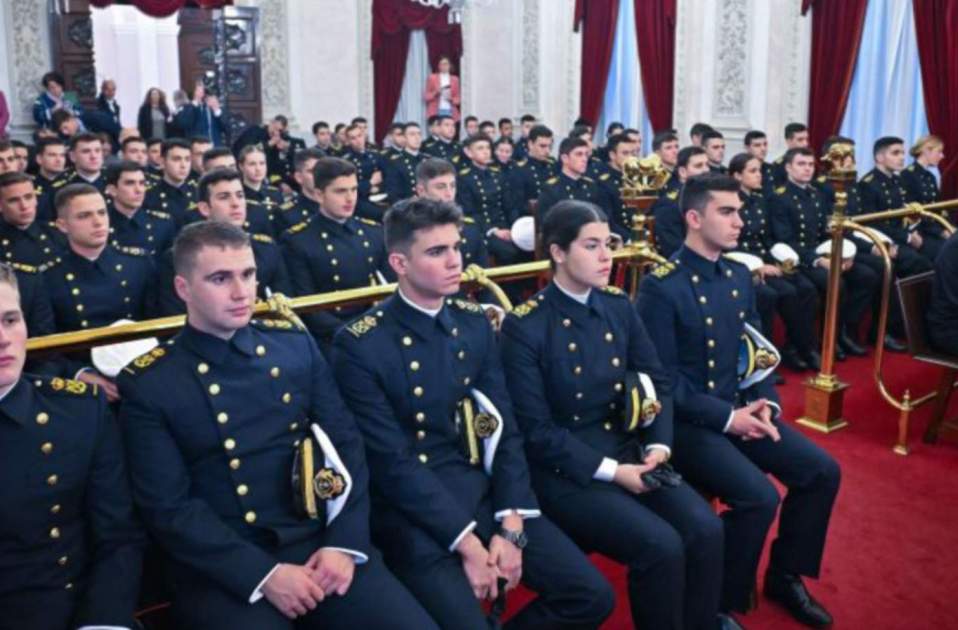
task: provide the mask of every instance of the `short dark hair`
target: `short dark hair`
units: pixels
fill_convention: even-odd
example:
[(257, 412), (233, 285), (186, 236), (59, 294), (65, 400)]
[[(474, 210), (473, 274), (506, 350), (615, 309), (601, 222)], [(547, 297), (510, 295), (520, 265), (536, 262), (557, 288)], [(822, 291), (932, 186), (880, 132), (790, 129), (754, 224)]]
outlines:
[(223, 157), (234, 157), (230, 149), (226, 147), (214, 147), (205, 151), (202, 156), (202, 162), (204, 166), (211, 161)]
[(455, 167), (449, 161), (439, 158), (428, 158), (419, 163), (416, 169), (416, 182), (424, 185), (428, 182), (441, 176), (449, 174), (456, 175)]
[[(438, 123), (441, 118), (437, 115), (432, 115), (427, 118), (427, 126), (432, 126)], [(471, 119), (475, 120), (475, 117), (469, 116), (466, 120), (467, 122)]]
[(241, 177), (238, 171), (227, 168), (218, 168), (204, 174), (200, 179), (197, 185), (197, 200), (210, 203), (211, 187), (217, 184), (228, 181), (238, 181), (242, 183)]
[(488, 128), (490, 127), (495, 128), (495, 124), (492, 121), (488, 120), (483, 120), (479, 125), (480, 130), (484, 128)]
[(573, 127), (587, 127), (591, 132), (592, 126), (589, 120), (582, 116), (578, 117), (573, 123)]
[(147, 138), (146, 143), (148, 148), (157, 144), (161, 144), (165, 141), (162, 138), (152, 137), (148, 139)]
[(532, 127), (529, 132), (527, 138), (527, 142), (533, 142), (541, 138), (553, 138), (554, 135), (551, 129), (545, 125), (537, 124)]
[(345, 177), (357, 174), (356, 166), (351, 162), (342, 158), (332, 157), (322, 157), (316, 164), (313, 169), (313, 173), (314, 185), (316, 189), (321, 190), (325, 189), (331, 182), (340, 177)]
[(123, 173), (132, 172), (139, 172), (145, 174), (144, 167), (138, 163), (131, 160), (123, 160), (111, 166), (107, 169), (105, 179), (107, 184), (112, 185), (117, 185)]
[(189, 138), (189, 146), (191, 150), (194, 145), (201, 144), (214, 144), (210, 138), (203, 136), (193, 136)]
[(615, 134), (625, 130), (624, 126), (621, 122), (615, 121), (609, 124), (606, 129), (606, 135), (609, 136), (615, 135)]
[(58, 137), (44, 137), (38, 139), (36, 143), (36, 155), (42, 154), (47, 147), (52, 146), (61, 146), (66, 147), (66, 142)]
[(165, 158), (170, 150), (176, 148), (184, 149), (190, 151), (191, 148), (189, 143), (183, 138), (169, 138), (164, 140), (162, 145), (161, 154)]
[(41, 79), (41, 83), (44, 88), (48, 88), (50, 82), (55, 82), (62, 86), (65, 86), (65, 82), (64, 78), (60, 73), (53, 71), (44, 74)]
[(325, 158), (326, 154), (321, 150), (313, 147), (297, 151), (294, 155), (293, 161), (294, 171), (301, 171), (310, 160), (319, 160)]
[(520, 123), (534, 122), (536, 121), (536, 117), (534, 115), (530, 114), (523, 114), (520, 119)]
[(278, 114), (273, 117), (273, 121), (280, 123), (284, 128), (288, 127), (288, 118), (282, 114)]
[(316, 121), (312, 126), (312, 132), (314, 135), (321, 129), (329, 129), (328, 123), (324, 121)]
[(63, 109), (54, 111), (51, 115), (51, 127), (58, 132), (61, 125), (67, 121), (77, 117), (70, 111)]
[(407, 252), (414, 241), (416, 231), (436, 226), (453, 224), (460, 228), (463, 222), (463, 213), (455, 204), (414, 197), (407, 200), (401, 201), (391, 207), (386, 213), (383, 220), (386, 248), (388, 252), (400, 251)]
[(894, 136), (884, 136), (879, 138), (874, 142), (873, 149), (873, 156), (877, 156), (881, 152), (888, 148), (897, 144), (901, 144), (904, 145), (904, 139)]
[(743, 142), (745, 146), (750, 146), (753, 141), (757, 140), (766, 139), (767, 137), (766, 133), (762, 131), (758, 130), (750, 130), (745, 134)]
[(591, 136), (592, 132), (592, 129), (589, 125), (575, 124), (569, 133), (569, 137), (574, 137), (578, 138), (582, 136), (587, 134)]
[(224, 250), (228, 248), (237, 249), (251, 247), (250, 237), (244, 230), (228, 222), (212, 221), (202, 221), (187, 225), (179, 233), (175, 240), (172, 249), (175, 274), (186, 277), (194, 268), (198, 254), (204, 247), (216, 247)]
[(600, 207), (590, 202), (575, 200), (562, 200), (551, 207), (543, 218), (540, 236), (543, 251), (549, 256), (551, 268), (555, 268), (555, 262), (550, 253), (551, 245), (555, 244), (564, 251), (568, 251), (570, 244), (577, 238), (582, 227), (587, 224), (596, 222), (608, 223), (608, 217)]
[(728, 168), (728, 173), (730, 176), (744, 172), (747, 163), (751, 160), (756, 160), (759, 158), (747, 153), (738, 153), (730, 160)]
[(783, 157), (783, 164), (790, 164), (794, 159), (798, 155), (814, 157), (814, 152), (810, 149), (806, 147), (798, 147), (787, 150)]
[(581, 147), (589, 147), (588, 142), (577, 135), (572, 135), (572, 136), (565, 138), (559, 143), (559, 156), (570, 154), (574, 150)]
[(795, 135), (804, 131), (808, 131), (808, 127), (805, 124), (796, 122), (792, 122), (787, 124), (784, 129), (784, 136), (786, 140), (791, 139)]
[(662, 145), (668, 142), (678, 142), (678, 136), (670, 130), (656, 132), (653, 137), (652, 146), (653, 151), (657, 151), (661, 149)]
[(69, 148), (71, 151), (75, 149), (79, 143), (90, 142), (102, 143), (101, 139), (97, 134), (89, 132), (81, 132), (72, 137), (69, 142)]
[(616, 151), (619, 145), (629, 143), (631, 142), (631, 138), (624, 132), (620, 132), (611, 136), (608, 140), (606, 146), (606, 150), (610, 154)]
[(511, 126), (512, 122), (513, 122), (511, 118), (503, 117), (498, 120), (498, 127), (501, 128), (502, 126), (506, 124), (510, 124)]
[(699, 146), (690, 146), (684, 147), (677, 153), (677, 159), (676, 168), (683, 168), (687, 167), (689, 162), (692, 157), (705, 154), (705, 150)]
[(473, 135), (466, 138), (463, 142), (463, 148), (466, 149), (471, 148), (472, 146), (481, 142), (485, 142), (489, 144), (491, 149), (492, 144), (491, 140), (487, 136), (480, 134)]
[[(25, 173), (16, 171), (0, 174), (0, 190), (1, 190), (7, 187), (22, 183), (28, 183), (33, 184), (33, 178)], [(6, 150), (1, 147), (0, 146), (0, 151)]]
[[(258, 144), (251, 144), (243, 147), (239, 152), (237, 160), (240, 164), (244, 163), (247, 156), (253, 153), (260, 153), (265, 156), (265, 151), (262, 145)], [(206, 159), (206, 154), (204, 154), (204, 163)]]
[(362, 116), (355, 116), (350, 122), (351, 125), (364, 124), (368, 124), (368, 122), (366, 118)]
[(92, 195), (102, 196), (99, 190), (95, 187), (86, 183), (73, 183), (63, 186), (55, 195), (54, 200), (54, 204), (58, 218), (63, 218), (72, 200), (78, 197)]
[(391, 133), (396, 131), (400, 131), (400, 132), (404, 131), (405, 123), (395, 122), (389, 126), (389, 132)]
[(714, 129), (710, 129), (703, 133), (701, 137), (701, 142), (703, 146), (709, 141), (715, 139), (724, 139), (724, 135), (720, 132)]
[(6, 139), (0, 138), (0, 152), (4, 152), (8, 151), (13, 150), (14, 146), (11, 141)]
[(690, 136), (702, 136), (707, 132), (713, 129), (710, 124), (699, 122), (695, 122), (691, 127), (689, 132)]
[[(473, 121), (478, 122), (478, 118), (477, 117), (473, 115), (468, 115), (470, 116), (466, 116), (464, 120), (464, 124), (468, 123)], [(430, 119), (434, 118), (435, 117), (430, 117)], [(432, 122), (428, 123), (432, 125)]]
[(124, 139), (121, 143), (121, 150), (125, 150), (127, 146), (131, 144), (140, 143), (146, 145), (146, 141), (139, 136), (131, 136)]
[(408, 122), (402, 125), (401, 125), (403, 133), (405, 133), (408, 129), (413, 128), (420, 129), (420, 125), (416, 122)]
[(29, 144), (28, 146), (25, 142), (15, 139), (11, 139), (10, 142), (14, 148), (29, 149)]
[(342, 122), (336, 124), (334, 129), (334, 133), (339, 133), (340, 130), (347, 127), (348, 126), (344, 123), (340, 123)]
[(437, 123), (440, 123), (446, 120), (450, 120), (450, 121), (454, 120), (452, 116), (448, 114), (438, 114), (437, 117)]
[(737, 192), (741, 189), (739, 183), (729, 175), (708, 172), (689, 178), (684, 185), (679, 200), (679, 204), (684, 217), (689, 210), (704, 211), (710, 200), (713, 192)]

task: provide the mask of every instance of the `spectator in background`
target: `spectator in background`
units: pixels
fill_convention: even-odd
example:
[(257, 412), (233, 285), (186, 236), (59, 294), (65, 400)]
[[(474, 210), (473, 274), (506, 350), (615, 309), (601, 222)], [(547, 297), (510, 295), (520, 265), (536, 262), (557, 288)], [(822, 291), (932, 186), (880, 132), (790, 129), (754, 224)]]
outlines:
[(66, 99), (64, 92), (65, 81), (59, 73), (49, 72), (42, 76), (42, 85), (44, 90), (36, 99), (33, 106), (33, 116), (37, 126), (57, 128), (53, 126), (53, 116), (56, 111), (63, 110), (72, 114), (79, 120), (82, 110), (80, 106)]
[(117, 127), (122, 127), (120, 111), (120, 106), (116, 100), (116, 83), (111, 79), (107, 79), (102, 82), (100, 93), (96, 100), (96, 106), (97, 110), (110, 117)]
[(71, 112), (65, 109), (61, 109), (53, 112), (50, 129), (56, 133), (59, 138), (67, 142), (74, 136), (82, 130), (82, 125), (78, 117)]
[(7, 134), (7, 128), (10, 118), (10, 112), (3, 91), (0, 91), (0, 139), (5, 138)]
[(152, 87), (148, 91), (139, 109), (137, 119), (137, 127), (141, 137), (145, 139), (154, 138), (162, 140), (167, 137), (168, 126), (172, 121), (171, 113), (166, 101), (164, 92), (158, 88)]
[(440, 115), (450, 116), (458, 124), (460, 117), (460, 85), (458, 77), (451, 74), (452, 68), (451, 59), (447, 56), (440, 56), (437, 66), (437, 72), (430, 74), (427, 80), (424, 96), (427, 109), (427, 116)]
[(216, 95), (206, 93), (205, 86), (202, 82), (196, 82), (190, 108), (192, 110), (190, 136), (202, 136), (208, 138), (215, 147), (224, 146), (224, 135), (226, 131), (226, 115)]
[(189, 102), (189, 98), (184, 90), (175, 90), (172, 95), (174, 111), (169, 127), (166, 131), (167, 139), (172, 138), (182, 138), (188, 136), (190, 132), (192, 124), (192, 109)]

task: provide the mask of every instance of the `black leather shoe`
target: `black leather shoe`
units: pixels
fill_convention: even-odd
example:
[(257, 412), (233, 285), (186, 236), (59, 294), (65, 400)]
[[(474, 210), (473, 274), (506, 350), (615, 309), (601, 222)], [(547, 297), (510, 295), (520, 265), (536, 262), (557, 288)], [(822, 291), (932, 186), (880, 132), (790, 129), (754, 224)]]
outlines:
[(718, 630), (745, 630), (741, 624), (729, 614), (719, 613), (717, 617), (717, 626)]
[(783, 349), (781, 357), (782, 363), (785, 367), (795, 371), (805, 371), (809, 369), (808, 365), (793, 347), (787, 347)]
[(810, 350), (801, 355), (805, 362), (812, 371), (819, 372), (821, 369), (821, 357), (820, 353), (814, 350)]
[(889, 351), (894, 352), (904, 352), (907, 350), (907, 346), (896, 339), (890, 334), (886, 334), (884, 338), (884, 348)]
[(835, 343), (835, 359), (838, 361), (845, 361), (847, 357), (846, 358), (846, 354), (839, 343)]
[(838, 344), (847, 355), (856, 356), (864, 356), (868, 353), (863, 347), (859, 345), (844, 331), (842, 331), (838, 338)]
[(788, 610), (791, 615), (801, 623), (809, 627), (822, 628), (832, 625), (833, 619), (824, 607), (811, 596), (799, 576), (770, 570), (766, 573), (764, 585), (764, 593), (767, 598), (778, 603)]

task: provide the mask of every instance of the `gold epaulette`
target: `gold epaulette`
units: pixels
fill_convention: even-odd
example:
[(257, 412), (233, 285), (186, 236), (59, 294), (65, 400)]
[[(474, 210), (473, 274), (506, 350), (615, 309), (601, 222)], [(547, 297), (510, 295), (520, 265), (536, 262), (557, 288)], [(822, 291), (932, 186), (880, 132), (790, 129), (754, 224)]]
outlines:
[(148, 256), (149, 252), (145, 249), (139, 247), (131, 246), (122, 246), (122, 245), (115, 248), (122, 253), (133, 256)]
[(870, 173), (865, 176), (864, 177), (862, 181), (867, 182), (871, 182), (874, 178), (873, 174)]
[(247, 205), (259, 206), (263, 204), (260, 200), (248, 197), (245, 200)]
[(464, 223), (473, 224), (475, 223), (475, 219), (469, 216), (465, 216), (464, 215), (463, 220)]
[(255, 233), (250, 235), (252, 240), (264, 243), (274, 243), (274, 239), (267, 234), (259, 233)]
[(372, 330), (378, 325), (378, 319), (371, 315), (365, 315), (345, 326), (346, 330), (354, 336), (358, 338)]
[(458, 299), (447, 300), (447, 303), (459, 309), (460, 310), (475, 314), (484, 314), (483, 309), (476, 303), (466, 300)]
[(20, 271), (26, 273), (34, 274), (39, 273), (42, 269), (35, 266), (23, 263), (16, 262), (7, 263), (15, 270)]
[(172, 216), (168, 213), (163, 211), (148, 209), (145, 211), (152, 216), (160, 219), (167, 220), (171, 220)]
[(282, 176), (278, 175), (273, 175), (269, 177), (269, 182), (278, 182), (282, 181)]
[(520, 167), (524, 167), (527, 163), (527, 159), (524, 158), (516, 162), (516, 165)]
[(786, 186), (779, 186), (774, 189), (774, 193), (780, 195), (784, 194), (786, 190)]
[(489, 169), (491, 172), (495, 172), (497, 173), (501, 171), (500, 167), (496, 166), (490, 166)]
[(587, 183), (594, 183), (594, 180), (591, 178), (587, 176), (583, 176), (582, 175), (581, 180)]
[(198, 207), (196, 202), (190, 202), (187, 207), (187, 210), (197, 210)]
[(373, 220), (363, 217), (356, 217), (358, 221), (359, 221), (366, 224), (374, 226), (379, 226), (380, 224)]
[(459, 171), (459, 175), (462, 176), (468, 175), (471, 171), (471, 167), (468, 167), (464, 168)]
[(280, 209), (284, 211), (287, 211), (295, 208), (296, 204), (292, 201), (287, 201), (280, 205)]
[(451, 161), (454, 165), (458, 165), (458, 164), (461, 160), (461, 156), (457, 154), (451, 159)]
[(57, 188), (61, 187), (69, 182), (70, 177), (66, 177), (55, 180), (51, 185), (52, 188)]
[(782, 164), (783, 162), (784, 156), (781, 156), (776, 159), (775, 159), (773, 163), (776, 164)]
[(392, 160), (399, 160), (402, 155), (398, 153), (395, 153), (391, 155), (389, 159)]
[(552, 185), (556, 184), (559, 180), (559, 178), (557, 177), (553, 177), (544, 182), (548, 185)]
[(650, 273), (655, 277), (660, 278), (664, 278), (671, 274), (676, 268), (674, 264), (670, 262), (665, 262), (657, 265), (652, 269)]
[(96, 385), (90, 385), (82, 381), (58, 377), (51, 378), (40, 378), (36, 380), (34, 384), (39, 388), (44, 387), (55, 393), (82, 396), (95, 396), (98, 390)]
[(150, 367), (160, 359), (167, 355), (167, 350), (162, 347), (156, 347), (137, 357), (122, 369), (126, 372), (135, 375)]
[(608, 173), (604, 173), (599, 176), (599, 180), (601, 181), (605, 181), (609, 179), (610, 178), (610, 174)]
[(908, 166), (906, 170), (910, 171), (914, 171), (915, 170), (915, 166), (914, 164), (910, 164), (912, 165)]
[(675, 190), (673, 190), (666, 193), (666, 197), (672, 201), (676, 201), (677, 200), (679, 195), (679, 191)]
[(264, 330), (269, 330), (300, 331), (298, 327), (291, 322), (285, 319), (253, 319), (249, 321), (255, 327)]
[(621, 289), (613, 285), (608, 285), (602, 288), (602, 290), (605, 293), (621, 297), (627, 297), (627, 294)]
[(513, 308), (511, 313), (520, 318), (524, 317), (531, 313), (540, 303), (536, 300), (531, 299)]
[(827, 179), (826, 175), (822, 175), (816, 178), (816, 182), (822, 184), (826, 183)]
[(285, 232), (287, 234), (295, 234), (300, 232), (307, 228), (310, 223), (310, 220), (305, 220), (294, 225), (286, 229)]

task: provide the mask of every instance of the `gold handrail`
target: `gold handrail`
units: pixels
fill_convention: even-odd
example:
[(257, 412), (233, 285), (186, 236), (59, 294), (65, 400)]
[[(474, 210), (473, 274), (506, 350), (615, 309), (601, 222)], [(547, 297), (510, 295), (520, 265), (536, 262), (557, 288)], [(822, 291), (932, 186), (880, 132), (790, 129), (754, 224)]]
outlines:
[[(162, 337), (174, 334), (185, 324), (186, 316), (176, 315), (118, 325), (66, 332), (32, 338), (27, 341), (27, 352), (71, 351), (100, 345), (148, 337)], [(274, 314), (288, 317), (290, 312), (298, 314), (309, 313), (329, 307), (373, 302), (393, 294), (397, 285), (392, 283), (291, 298), (275, 296), (266, 302), (256, 302), (253, 311), (254, 315)], [(544, 260), (487, 269), (472, 265), (462, 273), (462, 282), (466, 285), (478, 285), (489, 289), (506, 310), (511, 310), (511, 302), (495, 281), (499, 280), (510, 281), (537, 276), (549, 270), (549, 261)], [(625, 246), (612, 254), (614, 259), (648, 258), (654, 260), (656, 255), (645, 243)]]
[[(843, 192), (836, 195), (835, 211), (829, 222), (832, 233), (832, 252), (841, 252), (845, 229), (859, 232), (875, 245), (883, 262), (883, 277), (873, 375), (881, 397), (899, 412), (898, 439), (893, 449), (896, 454), (904, 455), (908, 454), (907, 439), (908, 427), (911, 411), (937, 397), (934, 390), (913, 400), (910, 390), (906, 389), (900, 401), (889, 391), (883, 376), (884, 345), (883, 340), (886, 332), (892, 280), (892, 261), (888, 248), (876, 231), (862, 224), (897, 218), (922, 217), (936, 221), (948, 232), (954, 232), (955, 228), (950, 222), (933, 211), (958, 208), (958, 199), (928, 204), (909, 203), (903, 208), (857, 215), (850, 219), (844, 215), (846, 198)], [(806, 412), (799, 422), (814, 429), (829, 432), (848, 424), (841, 416), (843, 390), (848, 386), (839, 381), (835, 375), (833, 358), (837, 333), (837, 318), (841, 259), (832, 254), (826, 298), (825, 324), (823, 333), (822, 364), (820, 373), (806, 382)]]

